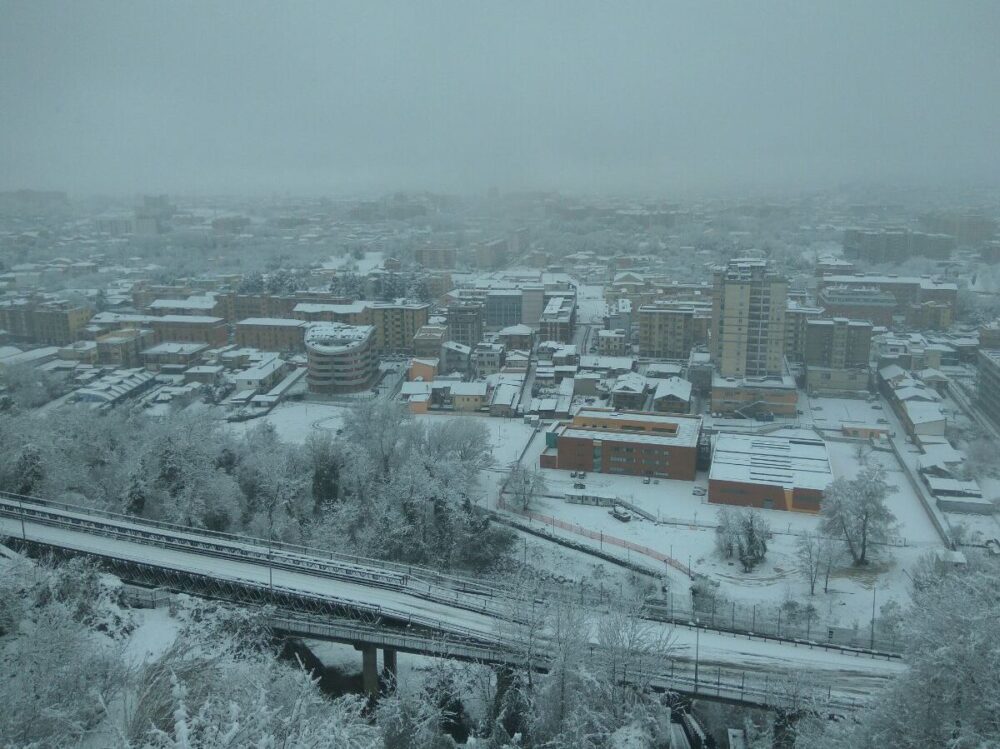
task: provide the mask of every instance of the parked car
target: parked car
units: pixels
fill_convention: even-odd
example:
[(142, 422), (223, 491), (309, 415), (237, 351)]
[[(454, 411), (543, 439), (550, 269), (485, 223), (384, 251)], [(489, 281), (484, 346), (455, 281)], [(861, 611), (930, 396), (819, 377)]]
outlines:
[(578, 473), (578, 477), (582, 479), (585, 479), (586, 477), (586, 472), (584, 471), (582, 471)]
[(578, 474), (576, 471), (572, 471), (570, 474), (570, 475), (571, 478), (575, 478), (579, 475)]
[(706, 496), (706, 489), (700, 486), (695, 486), (692, 490), (692, 494), (696, 496)]
[(632, 514), (626, 510), (615, 505), (609, 512), (610, 515), (621, 522), (629, 522), (632, 518)]
[(643, 483), (646, 484), (650, 484), (651, 482), (651, 478), (647, 476), (643, 478)]
[(577, 482), (573, 485), (575, 489), (585, 489), (586, 487), (587, 486), (583, 483), (581, 482)]

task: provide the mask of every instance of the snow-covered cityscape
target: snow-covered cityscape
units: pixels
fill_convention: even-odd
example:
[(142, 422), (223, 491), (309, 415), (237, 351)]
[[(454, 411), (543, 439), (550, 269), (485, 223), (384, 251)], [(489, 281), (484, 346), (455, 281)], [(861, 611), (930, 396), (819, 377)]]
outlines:
[[(998, 10), (973, 4), (824, 11), (808, 21), (773, 3), (693, 10), (598, 6), (362, 6), (125, 5), (2, 2), (0, 109), (11, 116), (0, 138), (0, 747), (136, 748), (833, 749), (1000, 747), (1000, 194), (996, 148)], [(743, 112), (777, 139), (768, 144), (696, 118), (747, 85), (775, 110), (794, 92), (799, 110)], [(903, 60), (917, 53), (906, 34), (955, 34), (910, 71), (859, 45), (876, 29)], [(859, 107), (886, 127), (911, 114), (925, 121), (899, 140), (858, 124)], [(947, 102), (930, 112), (872, 93), (888, 85)], [(743, 47), (710, 62), (692, 51), (711, 30)], [(855, 49), (831, 93), (829, 49)], [(681, 112), (666, 114), (645, 100), (672, 88)], [(758, 31), (784, 51), (780, 60), (744, 43)], [(460, 131), (481, 121), (483, 107), (493, 114), (474, 143)], [(670, 145), (647, 129), (677, 115), (669, 129)], [(849, 112), (817, 126), (834, 101)], [(325, 77), (350, 71), (351, 86)]]

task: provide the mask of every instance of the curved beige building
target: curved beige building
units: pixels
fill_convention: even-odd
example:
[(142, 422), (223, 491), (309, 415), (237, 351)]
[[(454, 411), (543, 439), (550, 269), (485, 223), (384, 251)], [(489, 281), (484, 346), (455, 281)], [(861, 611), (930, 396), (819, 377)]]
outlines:
[(375, 327), (368, 325), (356, 326), (339, 323), (314, 323), (308, 327), (305, 333), (305, 345), (308, 358), (307, 380), (310, 391), (320, 393), (339, 393), (363, 390), (370, 386), (378, 371), (378, 361), (374, 349)]

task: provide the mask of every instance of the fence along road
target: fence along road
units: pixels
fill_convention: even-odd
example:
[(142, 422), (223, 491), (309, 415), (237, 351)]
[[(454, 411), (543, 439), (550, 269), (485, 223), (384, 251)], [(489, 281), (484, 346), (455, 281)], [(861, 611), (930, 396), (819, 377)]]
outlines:
[[(675, 602), (672, 593), (665, 599), (647, 599), (644, 615), (660, 621), (683, 624), (698, 622), (699, 627), (811, 647), (818, 647), (880, 658), (901, 658), (901, 644), (897, 639), (879, 634), (870, 637), (863, 628), (855, 629), (827, 623), (809, 617), (804, 623), (790, 619), (786, 612), (783, 622), (781, 607), (768, 608), (763, 604), (750, 605), (727, 601), (717, 609), (715, 596), (703, 595), (697, 607), (687, 607)], [(516, 507), (501, 496), (498, 500), (498, 510), (539, 523), (540, 527), (553, 530), (545, 536), (558, 542), (559, 537), (553, 533), (557, 528), (571, 534), (599, 542), (603, 551), (605, 546), (621, 548), (660, 562), (682, 573), (685, 578), (694, 580), (696, 575), (689, 566), (655, 549), (550, 516)], [(590, 597), (587, 601), (602, 606), (607, 599)], [(635, 556), (628, 563), (640, 561)]]
[[(114, 566), (115, 571), (146, 570), (147, 577), (139, 582), (155, 583), (158, 576), (172, 588), (244, 602), (275, 601), (304, 613), (336, 610), (358, 612), (370, 622), (380, 622), (382, 632), (419, 630), (430, 638), (475, 642), (516, 654), (519, 647), (515, 640), (503, 640), (498, 633), (511, 630), (511, 607), (506, 592), (471, 587), (465, 579), (444, 577), (436, 585), (423, 581), (428, 571), (404, 575), (398, 565), (379, 565), (336, 560), (284, 550), (278, 555), (267, 543), (150, 523), (33, 499), (0, 496), (0, 536), (97, 558)], [(724, 669), (731, 693), (738, 673), (745, 698), (752, 694), (778, 694), (773, 685), (806, 673), (815, 687), (833, 703), (847, 707), (865, 699), (873, 689), (905, 668), (900, 663), (753, 639), (701, 629), (663, 627), (673, 636), (673, 678), (683, 687), (677, 663), (697, 660), (717, 670), (718, 692), (722, 697)], [(657, 678), (667, 679), (670, 674), (659, 672)]]

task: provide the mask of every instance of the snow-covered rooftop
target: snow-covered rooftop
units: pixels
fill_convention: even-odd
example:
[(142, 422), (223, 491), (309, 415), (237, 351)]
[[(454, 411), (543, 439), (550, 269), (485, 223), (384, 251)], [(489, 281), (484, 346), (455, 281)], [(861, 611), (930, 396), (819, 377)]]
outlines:
[(304, 337), (307, 348), (321, 354), (335, 354), (344, 352), (360, 345), (373, 336), (375, 332), (374, 326), (366, 325), (357, 326), (334, 322), (312, 323), (307, 329)]
[(654, 395), (654, 401), (662, 398), (673, 397), (683, 401), (689, 401), (691, 396), (692, 386), (689, 381), (676, 377), (672, 377), (658, 381)]
[(800, 429), (785, 435), (756, 435), (723, 433), (716, 436), (709, 479), (714, 480), (781, 486), (787, 488), (803, 488), (823, 491), (834, 479), (825, 442), (814, 434)]
[(299, 327), (303, 327), (308, 324), (304, 321), (287, 318), (247, 318), (237, 322), (237, 326), (274, 326), (291, 327), (295, 328)]

